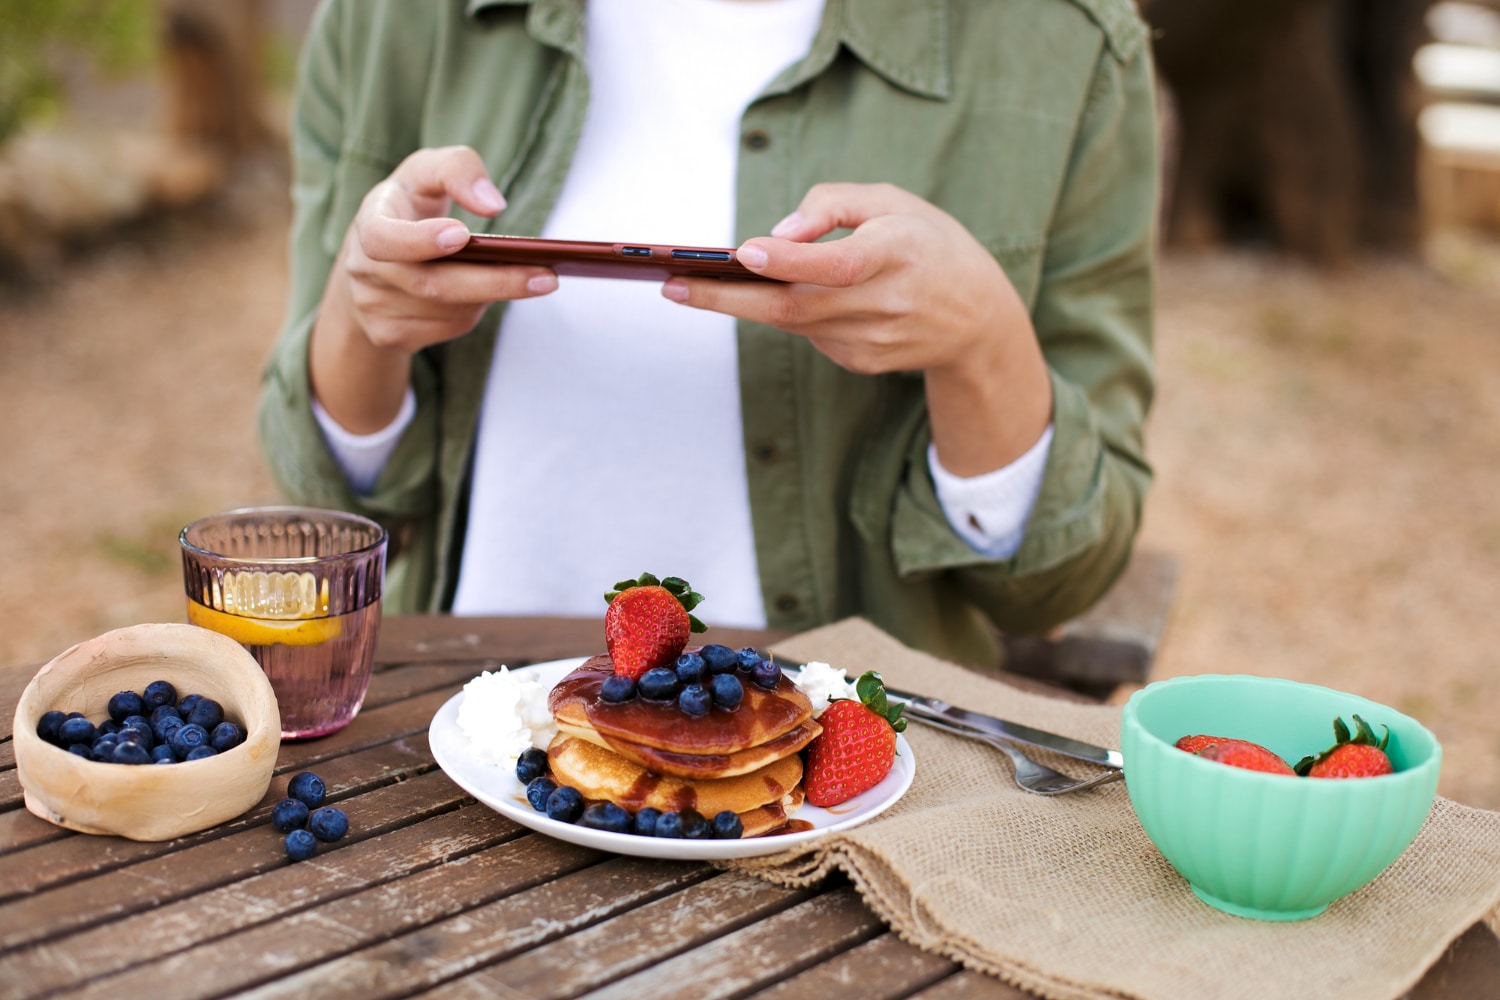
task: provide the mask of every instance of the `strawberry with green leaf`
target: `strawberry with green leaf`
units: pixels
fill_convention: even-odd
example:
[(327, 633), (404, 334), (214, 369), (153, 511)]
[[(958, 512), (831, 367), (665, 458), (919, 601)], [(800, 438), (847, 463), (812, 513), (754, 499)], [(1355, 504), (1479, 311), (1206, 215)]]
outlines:
[(1384, 734), (1377, 738), (1372, 727), (1358, 715), (1354, 713), (1355, 733), (1351, 733), (1341, 717), (1336, 717), (1333, 725), (1336, 743), (1318, 755), (1305, 757), (1294, 767), (1297, 774), (1316, 778), (1345, 778), (1374, 777), (1392, 773), (1394, 768), (1385, 751), (1390, 735), (1389, 727), (1383, 726)]
[(867, 670), (854, 685), (860, 700), (844, 699), (833, 701), (818, 719), (823, 731), (808, 745), (803, 787), (807, 802), (820, 807), (832, 806), (846, 801), (878, 784), (893, 767), (896, 750), (896, 733), (906, 729), (906, 719), (901, 717), (903, 705), (890, 705), (879, 673)]
[(661, 580), (649, 573), (642, 573), (637, 579), (618, 582), (605, 596), (608, 606), (604, 619), (606, 643), (616, 674), (635, 680), (652, 668), (672, 665), (686, 646), (690, 633), (706, 631), (706, 625), (690, 613), (703, 599), (684, 579), (669, 576)]

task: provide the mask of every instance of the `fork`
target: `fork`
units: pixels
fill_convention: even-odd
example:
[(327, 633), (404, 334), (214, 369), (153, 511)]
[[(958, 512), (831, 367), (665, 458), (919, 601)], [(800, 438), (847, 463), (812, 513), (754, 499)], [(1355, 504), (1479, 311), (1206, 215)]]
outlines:
[(927, 716), (908, 714), (907, 718), (946, 732), (972, 739), (989, 745), (1007, 755), (1013, 764), (1015, 781), (1025, 791), (1041, 795), (1055, 795), (1092, 788), (1123, 777), (1121, 770), (1108, 769), (1086, 778), (1075, 778), (1056, 771), (1034, 760), (1007, 741), (988, 733), (944, 720)]

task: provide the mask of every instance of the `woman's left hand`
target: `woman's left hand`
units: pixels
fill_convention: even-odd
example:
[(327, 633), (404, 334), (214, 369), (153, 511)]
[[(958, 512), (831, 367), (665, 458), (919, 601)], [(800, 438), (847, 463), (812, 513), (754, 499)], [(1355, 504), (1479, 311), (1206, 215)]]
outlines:
[[(773, 229), (772, 236), (750, 239), (736, 253), (745, 267), (781, 282), (740, 282), (711, 279), (670, 279), (662, 289), (668, 299), (776, 327), (806, 338), (833, 362), (860, 375), (919, 370), (925, 377), (934, 440), (944, 467), (957, 475), (976, 475), (1010, 463), (1039, 439), (1051, 416), (1051, 385), (1028, 312), (1000, 265), (955, 218), (923, 199), (890, 184), (829, 183), (812, 187), (796, 211)], [(821, 243), (811, 242), (839, 228), (853, 230), (845, 237)]]

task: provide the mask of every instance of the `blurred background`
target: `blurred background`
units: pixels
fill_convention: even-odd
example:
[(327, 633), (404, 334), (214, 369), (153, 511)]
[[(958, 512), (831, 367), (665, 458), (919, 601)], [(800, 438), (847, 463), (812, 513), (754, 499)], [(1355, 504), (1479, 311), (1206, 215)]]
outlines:
[[(1433, 727), (1447, 749), (1441, 792), (1468, 804), (1500, 809), (1500, 687), (1494, 610), (1500, 587), (1500, 0), (1145, 0), (1162, 82), (1163, 204), (1158, 349), (1160, 388), (1148, 439), (1158, 475), (1139, 545), (1177, 560), (1177, 595), (1152, 675), (1244, 671), (1321, 682), (1393, 704)], [(176, 533), (185, 522), (214, 510), (279, 499), (259, 456), (253, 421), (259, 368), (278, 329), (286, 284), (287, 175), (284, 124), (298, 49), (313, 0), (6, 0), (0, 8), (0, 664), (39, 662), (100, 631), (140, 621), (183, 621)]]

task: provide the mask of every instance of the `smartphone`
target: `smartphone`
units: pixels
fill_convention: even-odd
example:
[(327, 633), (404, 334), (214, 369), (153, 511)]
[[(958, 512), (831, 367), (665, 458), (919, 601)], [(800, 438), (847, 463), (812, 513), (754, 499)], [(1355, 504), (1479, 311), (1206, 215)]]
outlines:
[(732, 249), (635, 243), (616, 243), (562, 240), (486, 234), (472, 234), (467, 245), (444, 259), (484, 263), (537, 265), (548, 267), (560, 275), (634, 279), (660, 281), (676, 276), (766, 281), (774, 280), (752, 272), (739, 263)]

